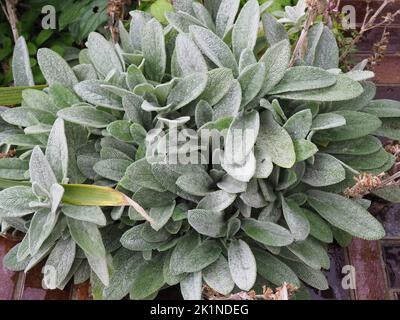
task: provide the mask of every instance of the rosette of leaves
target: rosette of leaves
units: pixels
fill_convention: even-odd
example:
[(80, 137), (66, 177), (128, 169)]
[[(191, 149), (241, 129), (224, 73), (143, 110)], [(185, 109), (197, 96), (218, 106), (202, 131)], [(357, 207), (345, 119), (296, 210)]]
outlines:
[[(327, 245), (336, 240), (345, 246), (353, 236), (369, 240), (381, 239), (385, 233), (379, 222), (367, 212), (369, 201), (348, 199), (340, 194), (360, 172), (380, 173), (390, 169), (395, 159), (383, 149), (376, 135), (392, 136), (399, 133), (389, 122), (397, 124), (399, 104), (393, 101), (373, 101), (375, 87), (369, 80), (371, 72), (356, 69), (344, 75), (338, 68), (338, 48), (328, 28), (318, 24), (320, 32), (310, 37), (305, 59), (290, 67), (291, 48), (287, 39), (270, 38), (271, 33), (259, 31), (263, 14), (256, 0), (250, 0), (239, 11), (239, 0), (194, 2), (181, 0), (174, 3), (174, 11), (164, 14), (168, 24), (163, 25), (146, 13), (133, 10), (130, 31), (120, 28), (121, 43), (115, 46), (98, 33), (91, 33), (77, 65), (71, 68), (60, 56), (48, 49), (40, 49), (37, 60), (50, 87), (42, 91), (28, 90), (23, 92), (23, 101), (20, 107), (2, 110), (2, 118), (10, 129), (1, 136), (0, 144), (17, 147), (16, 158), (0, 160), (0, 177), (3, 186), (15, 185), (0, 192), (0, 215), (4, 223), (28, 234), (22, 242), (6, 256), (5, 265), (13, 269), (24, 270), (27, 257), (31, 262), (37, 248), (50, 266), (57, 260), (56, 269), (64, 276), (58, 287), (73, 277), (77, 283), (90, 277), (95, 298), (120, 299), (128, 295), (133, 299), (154, 298), (162, 288), (179, 284), (184, 299), (201, 299), (203, 283), (222, 294), (253, 289), (260, 291), (262, 285), (279, 286), (286, 282), (304, 289), (307, 285), (323, 290), (329, 288), (323, 272), (330, 267)], [(193, 138), (210, 129), (225, 142), (211, 155), (221, 160), (205, 164), (158, 161), (153, 152), (163, 149), (165, 140), (156, 138), (161, 130), (167, 137), (189, 129)], [(88, 193), (74, 192), (60, 195), (72, 188), (65, 182), (107, 187), (136, 201), (151, 216), (147, 220), (133, 207), (111, 201), (93, 206)], [(183, 140), (170, 154), (160, 153), (161, 157), (186, 154), (189, 149), (196, 159), (201, 158), (201, 149), (186, 145)], [(235, 148), (235, 129), (250, 130), (254, 133), (245, 137), (244, 148)], [(27, 197), (15, 199), (15, 189), (31, 182), (32, 188), (22, 187)], [(30, 240), (39, 228), (47, 228), (38, 241)], [(38, 211), (45, 224), (36, 223)], [(39, 175), (45, 187), (35, 183)], [(61, 221), (67, 221), (68, 228), (60, 226)], [(46, 148), (46, 157), (40, 150)]]

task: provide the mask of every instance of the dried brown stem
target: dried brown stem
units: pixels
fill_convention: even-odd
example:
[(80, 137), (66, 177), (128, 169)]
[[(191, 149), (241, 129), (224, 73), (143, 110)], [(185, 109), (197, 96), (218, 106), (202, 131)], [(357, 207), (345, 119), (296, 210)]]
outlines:
[(394, 0), (384, 0), (380, 6), (373, 15), (371, 15), (373, 11), (370, 7), (369, 3), (367, 1), (367, 6), (365, 15), (359, 31), (357, 35), (352, 40), (340, 57), (340, 61), (343, 62), (347, 57), (353, 48), (358, 44), (365, 34), (367, 32), (374, 29), (384, 26), (386, 27), (392, 23), (393, 23), (395, 17), (400, 14), (400, 9), (393, 13), (388, 13), (386, 16), (382, 17), (382, 21), (376, 23), (376, 21), (388, 4), (394, 2)]
[(0, 1), (1, 7), (10, 25), (12, 32), (15, 43), (17, 41), (19, 37), (19, 33), (17, 28), (17, 24), (18, 20), (16, 12), (16, 7), (18, 3), (19, 0), (5, 0), (5, 7), (2, 1), (1, 3)]

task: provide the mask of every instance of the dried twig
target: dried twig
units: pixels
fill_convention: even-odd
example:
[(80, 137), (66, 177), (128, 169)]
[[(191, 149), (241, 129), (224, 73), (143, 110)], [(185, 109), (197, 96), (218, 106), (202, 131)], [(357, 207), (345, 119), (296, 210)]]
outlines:
[(123, 19), (125, 14), (125, 8), (131, 5), (132, 1), (130, 0), (109, 0), (108, 3), (108, 14), (110, 17), (110, 23), (109, 21), (108, 29), (110, 30), (113, 42), (116, 43), (118, 42), (119, 34), (119, 21)]
[(17, 41), (19, 37), (19, 33), (17, 27), (17, 23), (18, 21), (16, 11), (16, 7), (19, 1), (20, 0), (5, 0), (5, 7), (2, 1), (1, 3), (0, 1), (1, 7), (11, 27), (12, 32), (13, 34), (14, 42), (16, 42)]
[[(352, 40), (340, 57), (340, 61), (343, 62), (347, 57), (353, 48), (358, 44), (365, 34), (367, 32), (373, 29), (381, 27), (386, 27), (393, 23), (396, 16), (400, 14), (400, 9), (393, 13), (391, 12), (387, 13), (386, 15), (381, 17), (381, 21), (378, 22), (376, 21), (381, 14), (383, 10), (387, 7), (387, 5), (394, 2), (394, 0), (384, 0), (378, 9), (373, 14), (374, 10), (370, 6), (369, 2), (367, 2), (367, 6), (365, 15), (359, 31), (358, 33)], [(384, 29), (384, 33), (387, 31)]]

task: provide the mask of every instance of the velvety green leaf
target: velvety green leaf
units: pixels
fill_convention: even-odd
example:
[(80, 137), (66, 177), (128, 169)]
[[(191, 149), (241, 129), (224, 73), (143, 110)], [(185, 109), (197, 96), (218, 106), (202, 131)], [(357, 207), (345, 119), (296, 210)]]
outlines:
[(25, 160), (23, 160), (16, 158), (5, 158), (0, 160), (0, 178), (4, 179), (17, 180), (26, 180), (25, 174), (26, 172), (29, 168), (29, 162)]
[(256, 280), (257, 274), (256, 261), (252, 252), (250, 248), (247, 243), (242, 240), (233, 240), (228, 247), (228, 258), (229, 268), (232, 278), (237, 286), (241, 289), (246, 291), (250, 290), (253, 286)]
[(57, 115), (61, 118), (67, 121), (78, 124), (95, 128), (105, 128), (110, 123), (116, 120), (115, 117), (108, 113), (100, 110), (95, 109), (94, 107), (84, 106), (77, 106), (75, 107), (67, 108), (59, 111)]
[(380, 99), (372, 101), (366, 106), (366, 107), (361, 110), (364, 112), (369, 113), (374, 115), (380, 118), (400, 117), (400, 102), (392, 100), (386, 99)]
[(321, 245), (318, 241), (314, 239), (309, 237), (305, 241), (299, 242), (295, 242), (288, 246), (289, 251), (295, 255), (299, 259), (303, 262), (310, 267), (314, 269), (319, 269), (322, 267), (325, 269), (329, 269), (330, 263), (329, 257), (327, 253), (326, 248)]
[(231, 70), (226, 68), (216, 68), (206, 73), (208, 78), (206, 87), (204, 91), (199, 98), (208, 102), (212, 106), (219, 102), (225, 95), (229, 90), (231, 86), (233, 80), (233, 75)]
[(203, 57), (200, 51), (192, 40), (188, 36), (183, 34), (179, 34), (176, 39), (175, 50), (176, 59), (183, 76), (188, 75), (192, 73), (196, 73), (207, 72), (208, 68), (206, 62)]
[(261, 62), (249, 66), (244, 69), (239, 76), (238, 80), (241, 86), (242, 92), (242, 98), (241, 105), (244, 106), (248, 104), (260, 91), (263, 85), (263, 80), (265, 76), (266, 69), (264, 64)]
[(305, 160), (311, 157), (316, 154), (318, 150), (317, 146), (308, 140), (302, 139), (298, 140), (293, 141), (295, 150), (296, 156), (296, 162), (300, 162)]
[(240, 181), (243, 182), (248, 182), (254, 175), (256, 171), (256, 160), (253, 152), (251, 151), (246, 158), (244, 163), (241, 165), (232, 164), (226, 163), (221, 163), (222, 166), (225, 171), (231, 176), (235, 179)]
[(68, 148), (67, 141), (65, 133), (64, 123), (62, 119), (57, 119), (53, 126), (49, 136), (46, 151), (46, 158), (50, 165), (56, 177), (59, 182), (63, 182), (67, 178), (68, 170)]
[(370, 135), (364, 137), (356, 139), (340, 141), (341, 142), (331, 142), (325, 147), (323, 149), (324, 152), (335, 154), (352, 155), (366, 155), (371, 154), (377, 152), (381, 149), (382, 145), (378, 138)]
[(94, 206), (83, 206), (67, 205), (63, 205), (62, 212), (68, 217), (74, 219), (88, 222), (96, 224), (101, 226), (105, 226), (107, 222), (106, 218), (100, 207)]
[(175, 201), (172, 201), (171, 203), (165, 206), (161, 207), (155, 207), (151, 208), (150, 213), (149, 212), (151, 218), (155, 221), (152, 225), (152, 228), (157, 231), (161, 229), (168, 221), (171, 217), (173, 213), (175, 206)]
[(193, 273), (192, 273), (185, 277), (180, 283), (180, 288), (182, 296), (184, 300), (201, 300), (202, 292), (202, 278), (201, 271)]
[(159, 192), (163, 192), (166, 190), (158, 181), (154, 176), (151, 170), (151, 166), (146, 159), (141, 159), (131, 164), (127, 169), (124, 176), (120, 182), (120, 185), (129, 190), (134, 191), (130, 186), (132, 182), (136, 185), (154, 190)]
[(400, 127), (399, 123), (398, 118), (383, 118), (381, 127), (377, 129), (374, 133), (374, 134), (391, 139), (398, 140), (400, 139)]
[(390, 154), (381, 148), (379, 151), (368, 155), (369, 156), (358, 155), (352, 156), (354, 155), (337, 155), (336, 157), (343, 162), (353, 168), (361, 170), (366, 170), (371, 169), (378, 168), (384, 165), (388, 160), (390, 158)]
[(147, 76), (152, 80), (159, 82), (161, 81), (164, 75), (166, 66), (166, 57), (165, 44), (163, 30), (162, 26), (157, 20), (153, 19), (146, 23), (143, 29), (142, 36), (142, 50), (144, 58), (144, 69)]
[(258, 31), (260, 16), (259, 6), (257, 0), (248, 0), (245, 4), (240, 11), (232, 30), (232, 46), (233, 52), (237, 61), (239, 61), (240, 56), (243, 50), (247, 48), (253, 49), (256, 43)]
[(211, 177), (205, 172), (202, 173), (185, 174), (179, 177), (176, 182), (177, 186), (186, 192), (192, 195), (199, 196), (204, 196), (211, 192), (211, 188), (213, 181)]
[(266, 40), (267, 40), (268, 44), (271, 46), (283, 40), (288, 40), (288, 35), (283, 25), (277, 21), (277, 20), (274, 16), (267, 12), (264, 12), (261, 17)]
[(302, 181), (312, 186), (317, 187), (332, 185), (340, 182), (345, 179), (345, 170), (339, 161), (334, 157), (328, 154), (319, 153), (315, 155), (315, 160), (313, 164), (307, 164), (306, 170), (304, 176), (302, 177)]
[(23, 216), (30, 213), (34, 212), (35, 208), (30, 207), (29, 203), (33, 201), (37, 201), (37, 197), (33, 193), (30, 187), (20, 186), (16, 186), (0, 191), (0, 210), (7, 212), (7, 216), (14, 217)]
[(289, 231), (281, 226), (271, 222), (263, 221), (259, 221), (252, 219), (246, 219), (242, 224), (242, 228), (247, 235), (255, 240), (260, 242), (266, 245), (273, 246), (284, 246), (288, 245), (293, 242), (293, 237)]
[(213, 118), (214, 120), (226, 117), (236, 117), (239, 111), (242, 99), (242, 95), (240, 83), (235, 79), (231, 84), (229, 89), (225, 95), (213, 108), (214, 109)]
[(22, 35), (16, 42), (14, 48), (12, 62), (12, 69), (14, 82), (15, 86), (34, 86), (34, 81), (31, 68), (29, 54), (25, 39)]
[(282, 198), (282, 209), (285, 220), (288, 225), (291, 232), (296, 241), (300, 241), (306, 239), (310, 232), (310, 224), (301, 207), (297, 203), (290, 199), (286, 200)]
[(49, 163), (43, 154), (43, 153), (39, 147), (35, 147), (32, 153), (29, 164), (31, 181), (33, 183), (37, 183), (41, 187), (48, 191), (50, 191), (52, 185), (57, 184), (57, 180), (51, 167)]
[(289, 168), (293, 166), (296, 160), (296, 156), (294, 148), (293, 142), (286, 130), (278, 125), (273, 118), (272, 113), (268, 111), (263, 111), (260, 116), (260, 129), (259, 134), (257, 140), (257, 146), (262, 149), (270, 155), (272, 161), (277, 165), (285, 168)]
[(215, 238), (224, 236), (226, 233), (226, 227), (224, 219), (224, 213), (210, 210), (200, 209), (194, 209), (188, 211), (188, 221), (191, 226), (199, 233)]
[(198, 209), (202, 209), (216, 211), (222, 211), (227, 208), (233, 203), (236, 198), (236, 195), (231, 193), (226, 192), (222, 190), (218, 190), (207, 195), (198, 203), (197, 208)]
[(226, 295), (232, 291), (234, 287), (234, 282), (231, 276), (229, 269), (229, 265), (225, 257), (221, 255), (218, 260), (213, 263), (207, 267), (202, 271), (203, 277), (205, 281), (211, 288), (215, 290), (221, 294)]
[(327, 290), (329, 287), (328, 283), (324, 274), (319, 270), (312, 268), (307, 265), (300, 262), (289, 260), (285, 260), (286, 264), (293, 270), (300, 279), (309, 285), (319, 290)]
[(96, 163), (93, 168), (94, 171), (101, 176), (110, 180), (117, 181), (119, 181), (124, 177), (126, 169), (131, 165), (131, 161), (122, 159), (109, 159), (105, 160), (102, 160)]
[(223, 39), (228, 33), (232, 29), (234, 22), (236, 16), (239, 8), (240, 2), (239, 0), (222, 0), (219, 6), (216, 17), (216, 32), (219, 37)]
[(359, 238), (370, 240), (376, 240), (384, 237), (385, 233), (384, 229), (378, 221), (360, 205), (353, 201), (340, 195), (314, 190), (308, 192), (308, 203), (326, 220), (334, 226), (339, 228)]
[(277, 94), (287, 92), (291, 92), (324, 88), (332, 86), (336, 83), (336, 76), (320, 68), (308, 66), (295, 66), (287, 69), (283, 77), (279, 83), (268, 93), (271, 94)]
[(305, 109), (296, 113), (289, 118), (286, 122), (283, 127), (289, 134), (293, 140), (305, 139), (311, 129), (312, 121), (312, 114), (309, 109)]
[(99, 80), (86, 80), (81, 82), (74, 86), (75, 92), (84, 100), (92, 104), (97, 106), (101, 106), (112, 109), (122, 110), (121, 98), (117, 95), (111, 91), (107, 90), (107, 86), (110, 87), (105, 81)]
[(51, 212), (48, 208), (43, 208), (36, 212), (33, 216), (30, 224), (29, 231), (29, 246), (31, 255), (35, 255), (45, 241), (50, 235), (56, 223), (57, 219), (55, 212)]
[(399, 203), (400, 201), (400, 190), (398, 187), (398, 186), (393, 185), (395, 186), (388, 186), (380, 188), (379, 188), (373, 192), (376, 195), (382, 198), (383, 199), (393, 203)]
[(330, 243), (333, 241), (333, 236), (332, 231), (328, 223), (321, 218), (320, 216), (313, 212), (309, 210), (305, 209), (303, 209), (303, 211), (307, 218), (310, 224), (310, 234), (315, 238), (323, 242)]

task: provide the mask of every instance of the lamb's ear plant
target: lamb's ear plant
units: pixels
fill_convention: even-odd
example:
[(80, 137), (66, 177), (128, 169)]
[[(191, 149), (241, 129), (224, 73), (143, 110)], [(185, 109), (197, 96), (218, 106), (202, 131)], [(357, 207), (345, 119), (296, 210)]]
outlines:
[[(329, 288), (323, 272), (330, 267), (326, 246), (336, 240), (344, 246), (353, 236), (369, 240), (381, 239), (385, 234), (381, 225), (367, 210), (370, 201), (349, 199), (341, 194), (361, 172), (376, 174), (387, 171), (395, 161), (383, 148), (376, 135), (399, 139), (399, 102), (383, 100), (372, 101), (376, 88), (368, 80), (372, 75), (370, 71), (356, 70), (343, 74), (338, 68), (338, 48), (328, 29), (309, 39), (306, 59), (289, 68), (291, 50), (288, 40), (266, 41), (259, 33), (260, 19), (264, 17), (256, 0), (249, 0), (240, 11), (237, 0), (223, 0), (219, 8), (188, 0), (177, 2), (179, 7), (165, 15), (169, 25), (162, 25), (147, 13), (134, 10), (130, 29), (116, 46), (99, 34), (91, 33), (78, 65), (71, 67), (57, 54), (48, 49), (40, 49), (37, 60), (49, 86), (46, 90), (26, 90), (20, 107), (1, 110), (5, 128), (0, 135), (0, 144), (17, 147), (16, 157), (0, 160), (0, 184), (11, 187), (0, 192), (0, 215), (3, 229), (14, 228), (26, 234), (22, 242), (10, 251), (3, 263), (12, 270), (28, 270), (46, 257), (45, 284), (50, 288), (63, 288), (71, 278), (76, 284), (91, 278), (95, 298), (120, 299), (129, 294), (132, 299), (154, 298), (164, 287), (180, 284), (184, 299), (201, 299), (203, 283), (224, 295), (243, 290), (261, 291), (261, 285), (279, 286), (287, 281), (303, 290), (306, 285), (322, 290)], [(188, 143), (210, 133), (224, 144), (208, 153), (203, 152), (213, 139), (201, 146)], [(237, 131), (249, 133), (236, 140)]]

